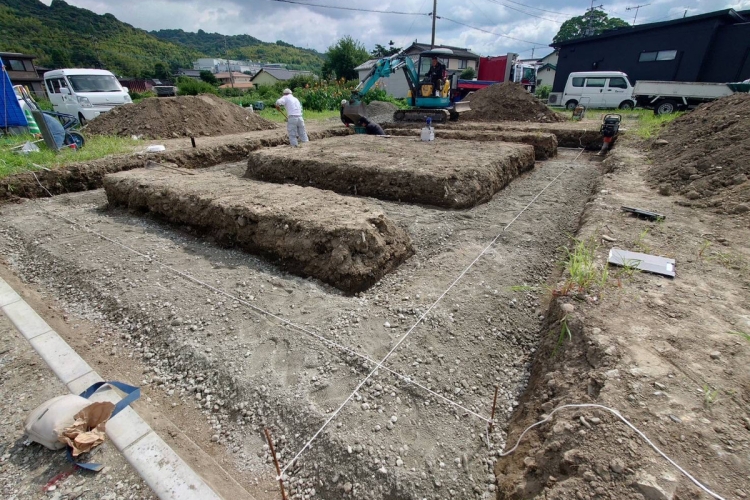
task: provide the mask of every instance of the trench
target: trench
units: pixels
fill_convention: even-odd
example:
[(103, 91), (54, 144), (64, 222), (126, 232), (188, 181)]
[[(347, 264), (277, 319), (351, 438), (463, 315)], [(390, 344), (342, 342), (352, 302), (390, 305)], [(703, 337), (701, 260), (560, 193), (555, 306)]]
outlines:
[[(287, 464), (373, 366), (354, 356), (334, 349), (233, 299), (184, 280), (157, 263), (163, 263), (257, 307), (305, 327), (373, 359), (380, 359), (477, 254), (556, 176), (562, 174), (475, 265), (389, 360), (388, 367), (428, 386), (431, 390), (478, 414), (489, 416), (495, 386), (499, 387), (496, 425), (488, 448), (485, 422), (383, 370), (372, 378), (303, 455), (290, 467), (287, 485), (294, 499), (314, 493), (323, 498), (488, 498), (498, 449), (503, 449), (506, 427), (522, 399), (547, 313), (540, 293), (526, 286), (544, 284), (555, 272), (559, 245), (578, 228), (579, 217), (598, 176), (599, 168), (584, 157), (574, 167), (569, 165), (577, 153), (562, 151), (557, 159), (538, 163), (535, 169), (519, 177), (487, 203), (468, 210), (447, 210), (369, 199), (410, 234), (417, 254), (368, 290), (349, 297), (324, 284), (288, 274), (267, 260), (222, 247), (185, 227), (169, 225), (157, 219), (105, 207), (106, 199), (101, 189), (2, 208), (0, 247), (20, 276), (64, 301), (72, 314), (95, 319), (128, 349), (150, 366), (158, 380), (148, 381), (147, 390), (162, 393), (173, 391), (170, 400), (195, 408), (218, 437), (243, 484), (251, 484), (254, 476), (273, 481), (273, 471), (259, 439), (265, 427), (272, 427), (282, 465)], [(141, 256), (84, 231), (83, 227), (139, 250)], [(246, 170), (244, 162), (216, 167), (239, 176)]]

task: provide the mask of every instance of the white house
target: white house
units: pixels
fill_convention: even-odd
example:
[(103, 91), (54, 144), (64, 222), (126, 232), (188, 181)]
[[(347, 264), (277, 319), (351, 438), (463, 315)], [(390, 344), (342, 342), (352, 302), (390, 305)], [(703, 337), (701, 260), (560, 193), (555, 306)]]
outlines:
[(556, 69), (558, 61), (559, 52), (556, 50), (542, 58), (538, 61), (536, 77), (536, 86), (537, 88), (543, 85), (552, 86), (554, 82), (556, 73)]

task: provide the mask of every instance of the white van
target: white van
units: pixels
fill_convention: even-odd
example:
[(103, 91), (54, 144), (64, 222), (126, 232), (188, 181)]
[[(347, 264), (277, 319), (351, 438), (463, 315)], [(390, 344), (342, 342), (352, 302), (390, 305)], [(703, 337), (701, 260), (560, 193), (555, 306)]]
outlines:
[(633, 109), (635, 102), (633, 95), (633, 88), (626, 74), (621, 72), (595, 71), (593, 72), (574, 72), (569, 75), (560, 103), (570, 110), (574, 110), (579, 103), (589, 108), (628, 109)]
[(114, 75), (110, 71), (93, 69), (61, 69), (47, 72), (43, 75), (48, 94), (56, 112), (71, 114), (77, 117), (82, 124), (117, 106), (133, 103), (126, 88), (122, 87)]

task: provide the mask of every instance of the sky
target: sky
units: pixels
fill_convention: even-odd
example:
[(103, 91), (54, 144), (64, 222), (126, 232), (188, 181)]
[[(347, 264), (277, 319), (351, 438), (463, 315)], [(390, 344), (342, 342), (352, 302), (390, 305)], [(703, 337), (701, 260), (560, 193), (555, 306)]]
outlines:
[[(392, 40), (396, 47), (406, 47), (415, 40), (430, 43), (432, 20), (427, 14), (432, 11), (432, 0), (290, 0), (298, 3), (269, 0), (65, 0), (71, 5), (88, 9), (99, 14), (111, 13), (120, 20), (145, 30), (180, 29), (193, 32), (200, 29), (229, 35), (247, 34), (268, 42), (282, 41), (323, 52), (343, 36), (350, 35), (371, 51), (377, 43), (386, 46)], [(479, 55), (500, 55), (510, 52), (520, 53), (520, 58), (540, 57), (550, 53), (549, 44), (563, 22), (571, 17), (583, 14), (593, 3), (588, 0), (437, 0), (436, 43), (468, 48)], [(632, 24), (637, 10), (627, 8), (647, 4), (637, 11), (636, 24), (668, 20), (727, 8), (750, 9), (750, 0), (594, 0), (611, 17), (618, 17)], [(421, 14), (417, 15), (365, 12), (335, 8), (312, 7), (316, 4), (338, 7)]]

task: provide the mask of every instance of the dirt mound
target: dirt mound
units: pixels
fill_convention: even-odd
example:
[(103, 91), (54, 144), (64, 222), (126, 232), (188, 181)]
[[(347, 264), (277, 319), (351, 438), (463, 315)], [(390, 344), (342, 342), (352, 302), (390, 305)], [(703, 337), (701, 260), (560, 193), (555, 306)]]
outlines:
[(210, 94), (197, 96), (182, 96), (170, 98), (150, 98), (133, 105), (121, 106), (101, 115), (90, 122), (87, 131), (97, 135), (142, 136), (148, 139), (161, 139), (185, 136), (214, 136), (277, 128), (276, 124), (250, 112), (241, 107)]
[(658, 186), (660, 193), (667, 195), (674, 191), (687, 197), (693, 205), (718, 207), (731, 213), (742, 213), (750, 210), (750, 133), (750, 94), (738, 93), (700, 106), (692, 112), (678, 118), (664, 128), (652, 147), (651, 155), (655, 166), (649, 171), (649, 181), (653, 187)]
[(393, 114), (398, 108), (392, 103), (380, 101), (373, 101), (366, 106), (366, 112), (368, 117), (373, 121), (380, 124), (393, 121)]
[(516, 121), (539, 122), (551, 122), (564, 121), (565, 118), (552, 111), (543, 103), (525, 90), (522, 85), (511, 82), (494, 84), (475, 93), (469, 97), (471, 110), (460, 114), (460, 119), (472, 121)]

